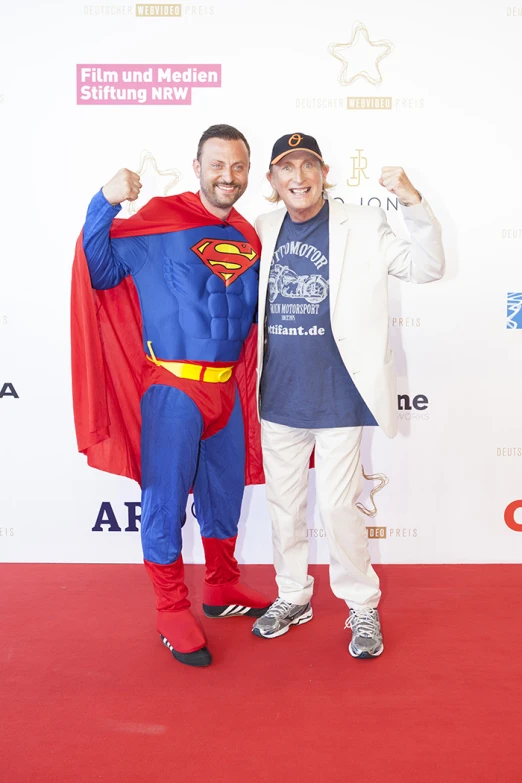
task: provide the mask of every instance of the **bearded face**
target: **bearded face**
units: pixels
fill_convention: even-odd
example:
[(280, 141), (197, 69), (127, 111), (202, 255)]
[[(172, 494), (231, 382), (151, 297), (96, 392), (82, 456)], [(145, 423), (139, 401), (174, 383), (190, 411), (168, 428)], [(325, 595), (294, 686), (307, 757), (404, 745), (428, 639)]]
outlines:
[(215, 138), (211, 138), (204, 143), (200, 161), (194, 161), (194, 170), (200, 181), (200, 190), (203, 203), (208, 202), (212, 207), (225, 210), (230, 209), (245, 191), (248, 183), (249, 159), (248, 151), (243, 141), (239, 140), (226, 140)]

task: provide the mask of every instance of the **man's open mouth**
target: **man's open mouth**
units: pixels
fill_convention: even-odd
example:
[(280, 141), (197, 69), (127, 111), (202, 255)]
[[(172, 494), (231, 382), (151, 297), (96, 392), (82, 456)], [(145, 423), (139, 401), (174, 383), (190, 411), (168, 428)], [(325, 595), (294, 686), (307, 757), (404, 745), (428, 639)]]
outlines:
[(294, 188), (290, 189), (290, 192), (294, 195), (298, 196), (302, 196), (308, 194), (312, 188), (308, 187), (306, 188)]
[(215, 188), (226, 194), (230, 194), (237, 190), (237, 186), (233, 185), (216, 184)]

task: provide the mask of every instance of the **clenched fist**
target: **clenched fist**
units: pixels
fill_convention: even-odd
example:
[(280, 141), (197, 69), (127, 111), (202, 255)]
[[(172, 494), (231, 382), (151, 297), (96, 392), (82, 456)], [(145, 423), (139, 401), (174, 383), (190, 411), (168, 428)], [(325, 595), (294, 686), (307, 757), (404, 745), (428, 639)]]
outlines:
[(407, 206), (410, 206), (421, 202), (421, 196), (413, 186), (402, 167), (383, 167), (379, 183), (392, 193), (396, 195), (401, 203)]
[(138, 198), (140, 190), (142, 186), (139, 175), (127, 169), (120, 169), (117, 173), (102, 189), (103, 194), (112, 206), (116, 206), (126, 200), (130, 201), (134, 201)]

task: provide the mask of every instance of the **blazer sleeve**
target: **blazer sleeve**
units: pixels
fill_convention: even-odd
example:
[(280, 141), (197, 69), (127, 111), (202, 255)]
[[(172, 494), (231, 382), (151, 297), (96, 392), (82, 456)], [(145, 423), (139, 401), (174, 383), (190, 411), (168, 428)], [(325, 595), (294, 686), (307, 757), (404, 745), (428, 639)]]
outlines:
[(380, 224), (378, 228), (380, 249), (390, 274), (404, 281), (416, 283), (428, 283), (441, 279), (445, 271), (445, 259), (440, 224), (425, 199), (423, 197), (421, 203), (407, 207), (401, 205), (402, 212), (410, 237), (410, 241), (398, 238), (393, 232), (387, 221), (384, 210), (379, 209), (380, 217)]

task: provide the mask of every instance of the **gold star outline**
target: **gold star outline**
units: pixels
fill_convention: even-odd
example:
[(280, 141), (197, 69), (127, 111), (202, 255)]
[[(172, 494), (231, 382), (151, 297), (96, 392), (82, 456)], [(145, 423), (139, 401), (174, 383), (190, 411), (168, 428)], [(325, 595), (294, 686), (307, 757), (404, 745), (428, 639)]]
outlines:
[[(382, 84), (382, 76), (379, 67), (379, 63), (393, 51), (394, 46), (391, 41), (384, 39), (376, 41), (370, 41), (369, 33), (366, 27), (362, 22), (355, 21), (352, 30), (352, 39), (347, 43), (335, 43), (329, 44), (328, 49), (329, 53), (344, 65), (338, 77), (339, 83), (344, 86), (348, 86), (359, 78), (364, 78), (373, 85)], [(361, 33), (371, 47), (384, 47), (385, 51), (378, 55), (375, 61), (375, 67), (379, 78), (373, 77), (365, 71), (360, 71), (350, 78), (346, 77), (349, 66), (349, 61), (340, 53), (352, 48), (357, 42)]]
[[(170, 191), (182, 178), (181, 172), (175, 168), (171, 169), (159, 169), (156, 159), (149, 150), (142, 150), (140, 157), (140, 162), (136, 172), (140, 177), (151, 167), (157, 175), (164, 177), (172, 178), (165, 186), (163, 190), (163, 196), (167, 196)], [(127, 202), (127, 209), (130, 214), (134, 214), (137, 210), (137, 201)]]
[(371, 518), (374, 518), (377, 514), (378, 509), (377, 508), (374, 499), (375, 495), (383, 489), (389, 482), (388, 477), (382, 473), (371, 474), (367, 475), (364, 471), (364, 467), (362, 467), (363, 478), (370, 481), (376, 481), (380, 482), (370, 491), (370, 501), (374, 509), (368, 509), (361, 503), (357, 501), (356, 506), (362, 513)]

